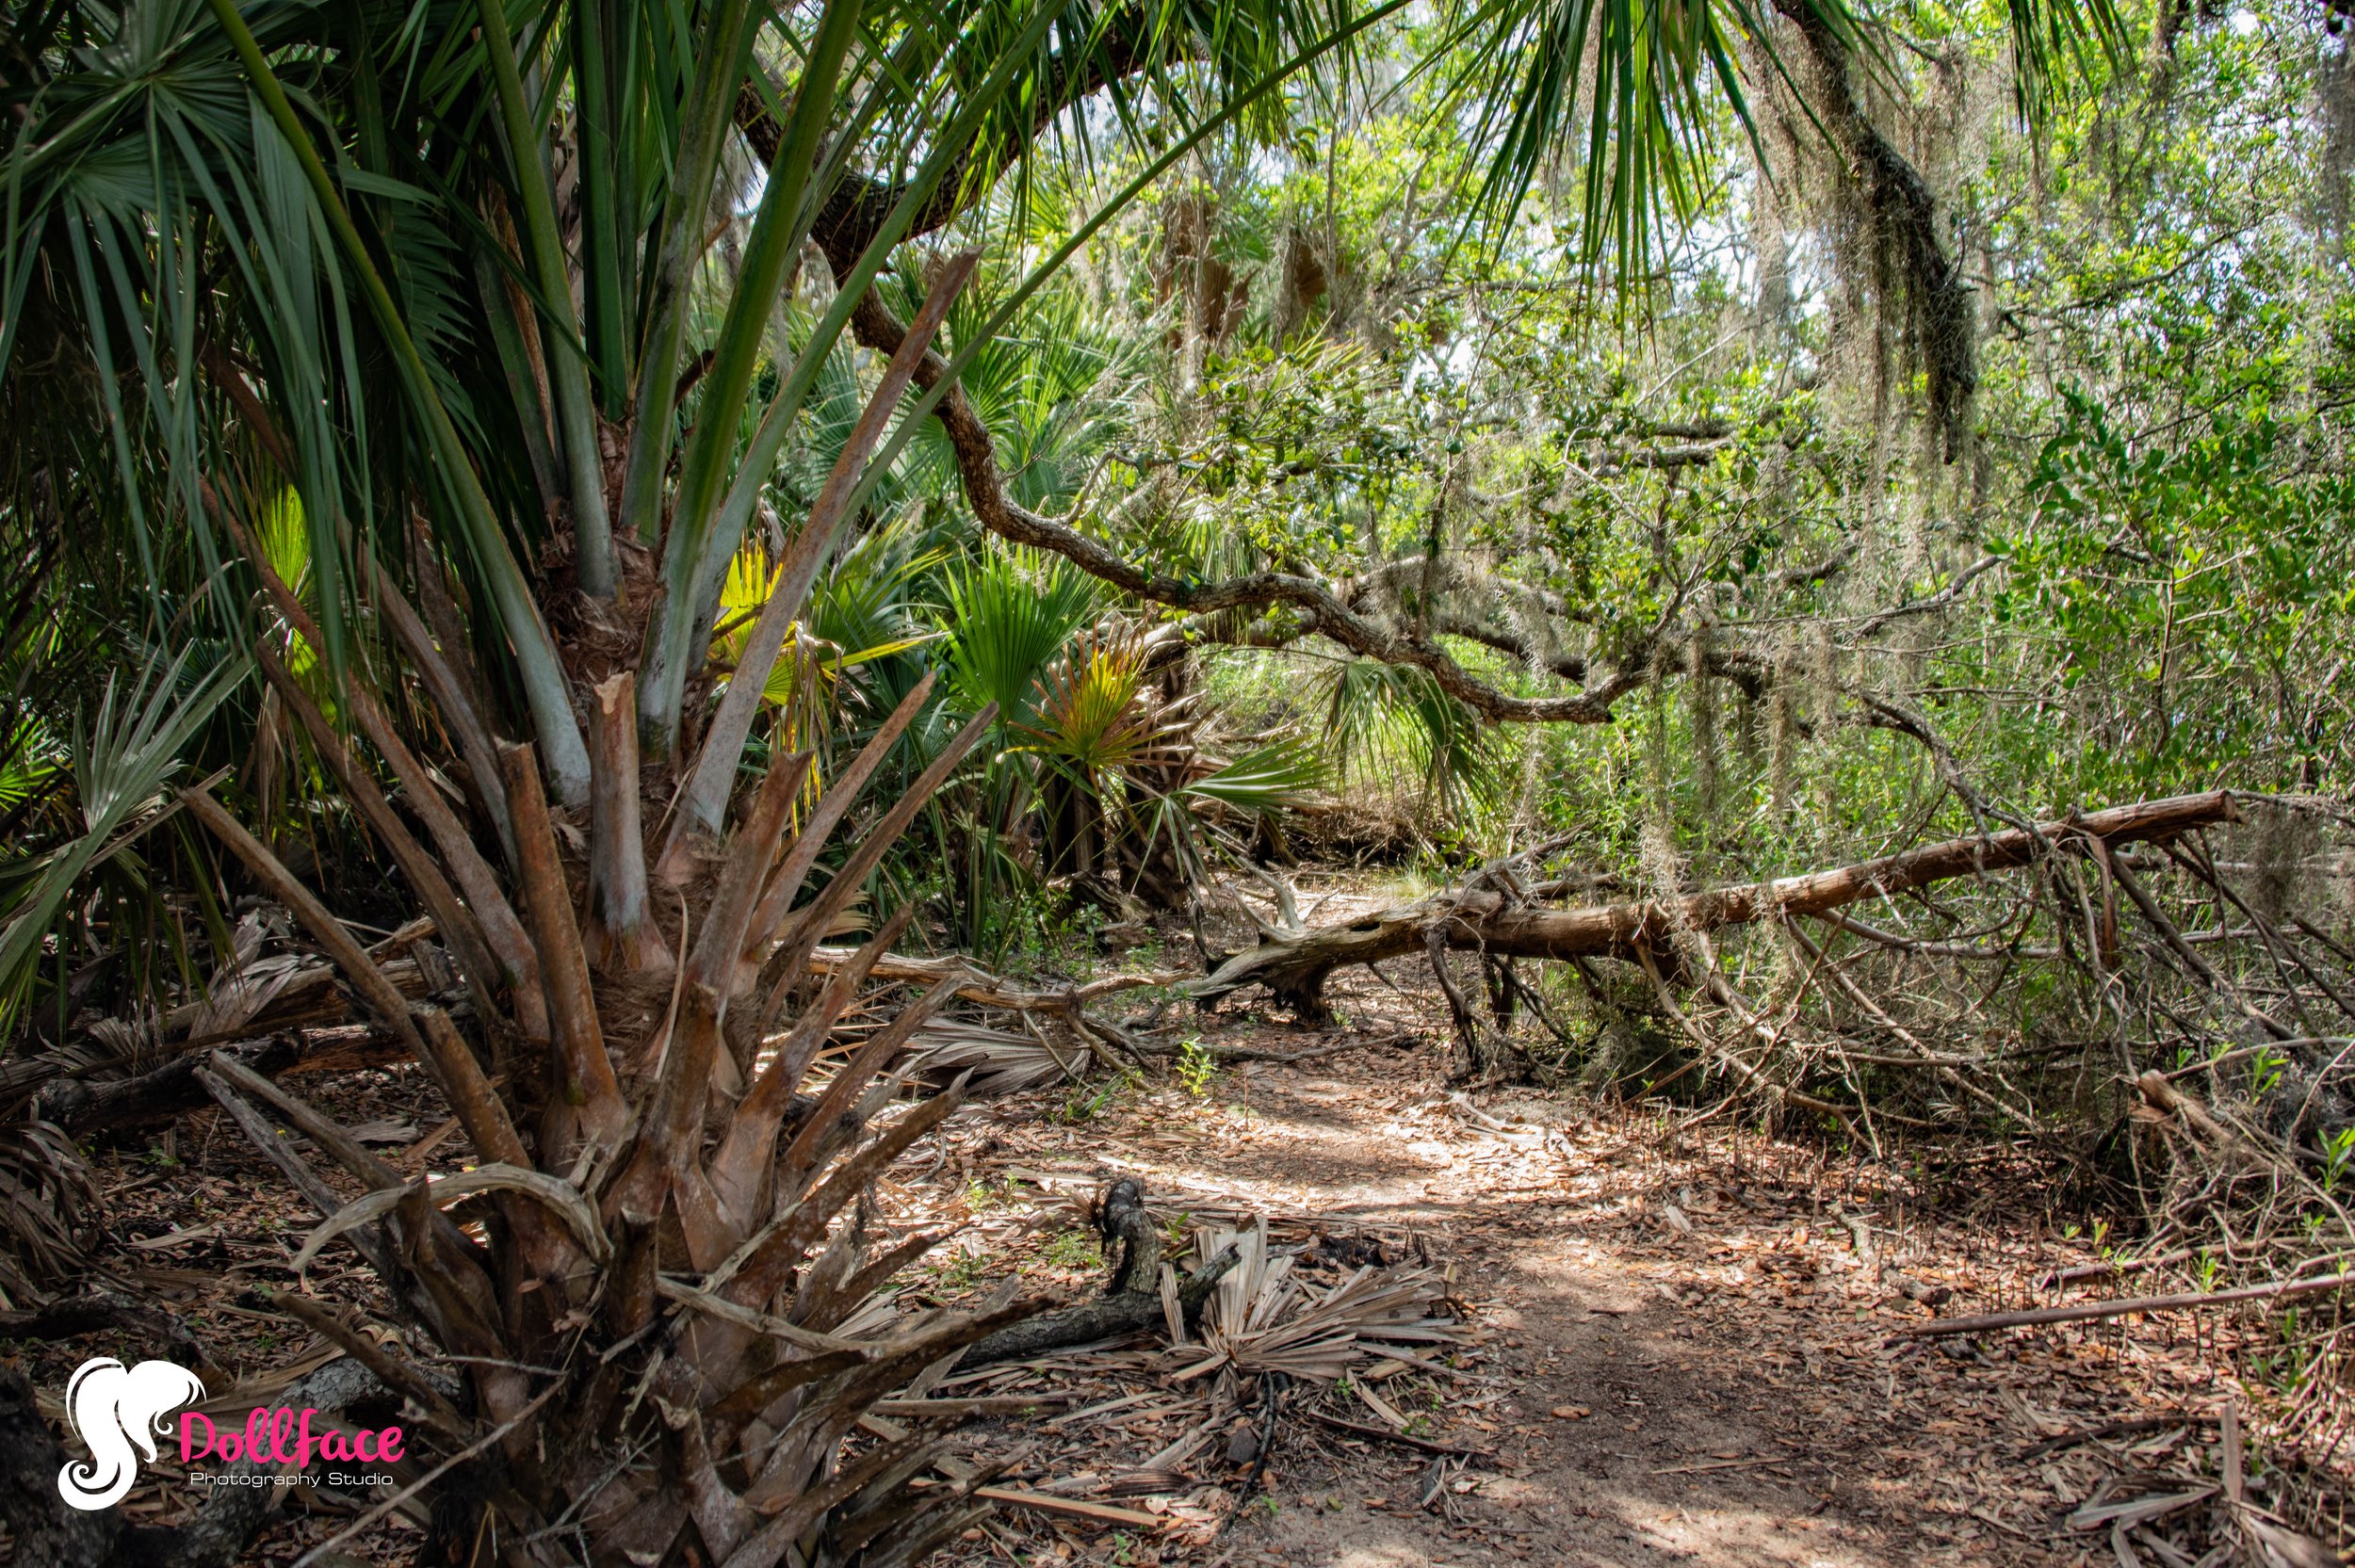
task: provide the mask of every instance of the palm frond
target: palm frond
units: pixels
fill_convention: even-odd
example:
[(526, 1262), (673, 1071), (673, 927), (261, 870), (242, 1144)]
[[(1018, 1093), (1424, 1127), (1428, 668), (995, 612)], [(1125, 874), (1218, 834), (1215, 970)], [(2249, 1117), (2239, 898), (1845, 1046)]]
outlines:
[(946, 590), (943, 655), (951, 687), (971, 711), (994, 702), (1004, 724), (1021, 723), (1036, 712), (1038, 674), (1095, 613), (1098, 594), (1094, 580), (1058, 558), (1022, 562), (1014, 552), (993, 551), (949, 577)]
[(1249, 813), (1292, 808), (1307, 802), (1324, 784), (1328, 769), (1313, 747), (1299, 737), (1284, 737), (1270, 742), (1232, 759), (1207, 775), (1188, 781), (1183, 786), (1184, 793)]
[(1083, 780), (1105, 770), (1134, 766), (1148, 757), (1164, 728), (1145, 698), (1145, 644), (1139, 629), (1103, 630), (1080, 637), (1039, 678), (1036, 721), (1021, 727), (1039, 752), (1074, 768)]
[(1242, 1374), (1280, 1373), (1318, 1382), (1336, 1382), (1355, 1366), (1393, 1355), (1413, 1356), (1405, 1345), (1461, 1342), (1465, 1326), (1449, 1314), (1447, 1282), (1430, 1268), (1363, 1266), (1330, 1288), (1320, 1289), (1294, 1271), (1301, 1249), (1280, 1250), (1272, 1247), (1264, 1215), (1242, 1232), (1219, 1223), (1195, 1228), (1194, 1257), (1207, 1261), (1232, 1245), (1240, 1260), (1218, 1283), (1206, 1305), (1200, 1333), (1208, 1354), (1174, 1375), (1182, 1381), (1229, 1367)]
[(151, 809), (200, 729), (227, 697), (241, 685), (251, 666), (242, 659), (222, 662), (198, 675), (193, 671), (197, 650), (187, 649), (170, 662), (152, 661), (130, 690), (110, 679), (96, 715), (75, 728), (70, 754), (84, 831), (10, 878), (13, 902), (0, 929), (0, 1019), (22, 999), (26, 978), (59, 910), (88, 871), (103, 859), (118, 853), (159, 816)]
[(1470, 708), (1441, 689), (1426, 671), (1355, 658), (1340, 665), (1324, 679), (1324, 736), (1343, 770), (1376, 775), (1402, 765), (1430, 792), (1454, 807), (1488, 798), (1498, 786), (1499, 739)]

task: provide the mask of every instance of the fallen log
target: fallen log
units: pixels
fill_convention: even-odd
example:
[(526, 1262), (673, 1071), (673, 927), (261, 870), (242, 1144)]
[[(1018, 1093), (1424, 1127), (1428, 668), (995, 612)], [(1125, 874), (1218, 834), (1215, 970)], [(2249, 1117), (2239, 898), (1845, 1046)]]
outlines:
[[(57, 1078), (44, 1085), (33, 1099), (32, 1115), (77, 1136), (166, 1123), (182, 1112), (213, 1103), (195, 1074), (208, 1060), (205, 1052), (190, 1051), (137, 1076), (106, 1079)], [(325, 1029), (303, 1029), (229, 1044), (219, 1049), (239, 1064), (267, 1077), (345, 1071), (388, 1065), (410, 1059), (410, 1051), (391, 1031), (355, 1025)]]
[[(982, 1006), (1025, 1011), (1074, 1011), (1089, 1002), (1129, 990), (1175, 985), (1188, 977), (1181, 971), (1120, 974), (1097, 978), (1064, 989), (1048, 990), (1021, 988), (980, 970), (961, 956), (926, 957), (888, 954), (873, 963), (870, 973), (874, 979), (929, 985), (952, 977), (963, 978), (956, 995)], [(853, 960), (855, 949), (823, 946), (814, 948), (807, 963), (814, 972), (829, 973)]]
[(1278, 934), (1224, 961), (1213, 972), (1181, 990), (1204, 1001), (1259, 983), (1308, 1024), (1329, 1020), (1321, 992), (1327, 975), (1343, 965), (1367, 964), (1421, 951), (1436, 937), (1447, 947), (1496, 956), (1563, 960), (1585, 957), (1632, 958), (1639, 949), (1665, 949), (1676, 928), (1708, 931), (1788, 915), (1822, 915), (1848, 904), (1961, 876), (1975, 876), (2029, 865), (2069, 840), (2097, 840), (2107, 846), (2168, 839), (2237, 816), (2231, 792), (2218, 791), (2134, 803), (2019, 829), (1956, 839), (1837, 868), (1767, 881), (1713, 889), (1668, 902), (1641, 901), (1561, 910), (1527, 904), (1499, 889), (1472, 885), (1377, 913), (1352, 923)]

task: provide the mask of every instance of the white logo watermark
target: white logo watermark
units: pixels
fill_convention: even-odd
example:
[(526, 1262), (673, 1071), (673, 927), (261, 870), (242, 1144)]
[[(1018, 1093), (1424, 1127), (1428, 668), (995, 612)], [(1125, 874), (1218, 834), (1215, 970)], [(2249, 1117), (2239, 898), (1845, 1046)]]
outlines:
[(58, 1491), (65, 1503), (78, 1510), (95, 1511), (113, 1506), (128, 1494), (137, 1477), (137, 1454), (153, 1463), (157, 1457), (156, 1438), (165, 1434), (168, 1416), (205, 1396), (203, 1384), (193, 1371), (171, 1362), (150, 1360), (128, 1368), (111, 1357), (89, 1360), (78, 1368), (70, 1382), (66, 1400), (70, 1426), (92, 1454), (89, 1463), (69, 1463), (58, 1472)]

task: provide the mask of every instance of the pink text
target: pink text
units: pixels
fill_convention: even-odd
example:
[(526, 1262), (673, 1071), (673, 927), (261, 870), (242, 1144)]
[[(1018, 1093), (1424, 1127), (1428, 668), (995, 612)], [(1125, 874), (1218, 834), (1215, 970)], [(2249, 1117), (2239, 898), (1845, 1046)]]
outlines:
[(388, 1463), (402, 1459), (402, 1429), (361, 1430), (349, 1435), (335, 1427), (315, 1436), (311, 1426), (317, 1410), (254, 1407), (242, 1430), (217, 1431), (211, 1418), (192, 1411), (182, 1415), (179, 1424), (180, 1459), (185, 1463), (210, 1456), (224, 1462), (275, 1463), (307, 1467), (314, 1454), (330, 1461)]

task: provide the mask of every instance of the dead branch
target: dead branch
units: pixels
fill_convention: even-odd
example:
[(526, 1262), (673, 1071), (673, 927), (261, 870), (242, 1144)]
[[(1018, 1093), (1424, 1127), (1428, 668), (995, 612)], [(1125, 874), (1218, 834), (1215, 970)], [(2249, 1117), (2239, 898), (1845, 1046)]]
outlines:
[(56, 1301), (33, 1309), (0, 1313), (0, 1339), (57, 1340), (101, 1332), (144, 1335), (166, 1347), (172, 1359), (207, 1376), (226, 1376), (212, 1359), (202, 1340), (175, 1315), (157, 1305), (103, 1289)]
[[(954, 976), (965, 977), (955, 994), (977, 1005), (1024, 1011), (1075, 1011), (1087, 1003), (1129, 990), (1175, 985), (1190, 978), (1180, 971), (1136, 973), (1104, 977), (1065, 990), (1028, 990), (979, 970), (956, 956), (932, 958), (888, 955), (877, 960), (870, 973), (878, 980), (932, 983)], [(853, 961), (853, 949), (819, 946), (809, 956), (808, 968), (827, 973)]]
[(1899, 893), (1955, 877), (1976, 876), (2028, 865), (2072, 838), (2112, 845), (2166, 839), (2237, 816), (2231, 792), (2218, 791), (2128, 804), (2080, 816), (1945, 842), (1816, 873), (1697, 893), (1667, 906), (1649, 900), (1558, 911), (1523, 903), (1506, 892), (1471, 885), (1376, 913), (1351, 923), (1268, 936), (1186, 989), (1200, 1000), (1223, 996), (1250, 984), (1262, 984), (1307, 1020), (1324, 1020), (1322, 988), (1326, 976), (1342, 965), (1371, 963), (1425, 949), (1434, 930), (1448, 947), (1530, 958), (1632, 957), (1642, 948), (1665, 945), (1675, 928), (1707, 931), (1787, 915), (1818, 915), (1868, 897)]
[[(33, 1114), (77, 1135), (156, 1124), (210, 1101), (196, 1074), (206, 1062), (204, 1053), (191, 1052), (136, 1077), (94, 1081), (61, 1075), (43, 1086), (34, 1099)], [(387, 1065), (412, 1058), (408, 1044), (389, 1030), (349, 1026), (334, 1029), (302, 1030), (225, 1045), (219, 1049), (239, 1065), (267, 1077), (355, 1070)]]
[(2224, 1290), (2117, 1300), (1945, 1319), (1901, 1328), (1892, 1334), (1892, 1339), (1937, 1337), (2026, 1326), (2102, 1319), (2132, 1314), (2193, 1309), (2245, 1301), (2302, 1296), (2338, 1289), (2355, 1282), (2355, 1272), (2344, 1272), (2300, 1280), (2286, 1280)]
[[(1162, 1324), (1166, 1317), (1162, 1297), (1157, 1289), (1118, 1290), (1092, 1301), (1010, 1326), (970, 1346), (955, 1365), (960, 1372), (995, 1362), (1021, 1359), (1134, 1333)], [(1230, 1245), (1194, 1271), (1179, 1286), (1178, 1299), (1184, 1320), (1190, 1328), (1197, 1321), (1213, 1287), (1240, 1260), (1240, 1253)]]

